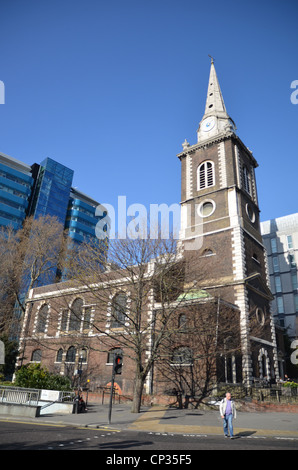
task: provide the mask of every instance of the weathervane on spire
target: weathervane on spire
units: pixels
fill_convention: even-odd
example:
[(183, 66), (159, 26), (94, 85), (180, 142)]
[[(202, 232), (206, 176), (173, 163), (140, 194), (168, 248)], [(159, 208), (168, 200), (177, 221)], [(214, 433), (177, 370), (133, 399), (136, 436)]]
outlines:
[(211, 64), (215, 63), (214, 62), (214, 58), (210, 55), (208, 53), (208, 55), (211, 59)]

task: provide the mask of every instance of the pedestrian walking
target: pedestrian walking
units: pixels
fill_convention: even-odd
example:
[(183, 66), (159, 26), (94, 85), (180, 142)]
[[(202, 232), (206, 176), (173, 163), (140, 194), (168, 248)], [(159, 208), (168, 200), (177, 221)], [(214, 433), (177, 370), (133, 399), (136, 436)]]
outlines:
[(220, 415), (223, 420), (223, 428), (225, 437), (229, 437), (228, 431), (230, 434), (230, 438), (232, 439), (234, 438), (233, 429), (233, 421), (234, 417), (236, 420), (236, 408), (235, 404), (233, 400), (231, 400), (231, 395), (228, 391), (225, 398), (220, 402)]

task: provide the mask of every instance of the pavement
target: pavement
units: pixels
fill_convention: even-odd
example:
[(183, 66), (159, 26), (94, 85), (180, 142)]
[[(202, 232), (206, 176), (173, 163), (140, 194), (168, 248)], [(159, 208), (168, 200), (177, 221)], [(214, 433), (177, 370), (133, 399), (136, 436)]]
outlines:
[[(131, 406), (127, 404), (117, 404), (113, 405), (110, 424), (108, 419), (109, 413), (108, 405), (88, 403), (88, 412), (77, 414), (54, 414), (42, 415), (37, 418), (29, 418), (14, 416), (0, 415), (0, 421), (23, 422), (37, 424), (46, 424), (54, 426), (69, 426), (120, 431), (132, 431), (162, 433), (209, 435), (223, 435), (222, 421), (217, 410), (185, 409), (170, 408), (163, 406), (142, 407), (140, 414), (130, 413)], [(296, 439), (298, 449), (298, 413), (282, 412), (247, 412), (237, 411), (237, 419), (233, 421), (235, 437), (276, 437), (282, 439)]]

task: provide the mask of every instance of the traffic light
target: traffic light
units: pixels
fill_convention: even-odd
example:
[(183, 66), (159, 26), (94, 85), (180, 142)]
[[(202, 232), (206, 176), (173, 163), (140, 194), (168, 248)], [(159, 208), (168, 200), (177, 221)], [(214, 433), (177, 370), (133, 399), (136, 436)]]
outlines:
[(119, 354), (115, 356), (114, 361), (114, 370), (115, 374), (116, 374), (120, 375), (122, 372), (122, 366), (123, 360), (122, 355), (119, 355)]

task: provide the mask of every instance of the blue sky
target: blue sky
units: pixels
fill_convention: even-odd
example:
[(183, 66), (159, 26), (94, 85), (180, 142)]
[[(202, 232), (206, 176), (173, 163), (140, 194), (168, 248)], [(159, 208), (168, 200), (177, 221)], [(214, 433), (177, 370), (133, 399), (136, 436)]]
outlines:
[(230, 0), (209, 2), (198, 0), (83, 0), (0, 0), (0, 79), (5, 83), (5, 104), (0, 105), (0, 151), (29, 164), (41, 162), (43, 158), (50, 157), (73, 169), (75, 173), (73, 185), (97, 200), (117, 206), (117, 196), (126, 195), (128, 204), (180, 203), (180, 162), (177, 157), (185, 138), (192, 144), (196, 143), (196, 130), (204, 112), (210, 65), (209, 53), (213, 56), (227, 111), (236, 123), (239, 137), (252, 151), (260, 166), (256, 171), (262, 220), (298, 212), (297, 197), (298, 156), (297, 151), (298, 105), (291, 104), (291, 83), (298, 78), (297, 46), (298, 42), (298, 2), (294, 0)]

